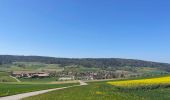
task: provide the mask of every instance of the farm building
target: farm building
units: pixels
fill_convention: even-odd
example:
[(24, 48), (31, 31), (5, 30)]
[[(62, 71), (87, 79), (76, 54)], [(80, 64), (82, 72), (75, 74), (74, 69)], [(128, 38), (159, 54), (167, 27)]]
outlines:
[(31, 78), (35, 77), (40, 78), (49, 77), (49, 73), (45, 72), (41, 72), (29, 71), (14, 71), (13, 73), (12, 71), (12, 76), (20, 78), (24, 77), (25, 78)]

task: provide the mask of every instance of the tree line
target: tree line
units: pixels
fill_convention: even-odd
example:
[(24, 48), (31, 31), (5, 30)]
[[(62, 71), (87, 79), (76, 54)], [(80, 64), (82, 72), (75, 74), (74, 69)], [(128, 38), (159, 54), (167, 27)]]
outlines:
[(84, 58), (80, 59), (76, 58), (58, 58), (52, 57), (34, 56), (26, 56), (8, 55), (0, 55), (0, 64), (10, 64), (14, 62), (39, 62), (49, 64), (59, 64), (64, 67), (64, 66), (75, 65), (80, 65), (86, 67), (96, 67), (100, 68), (117, 67), (122, 67), (126, 66), (135, 67), (157, 67), (165, 70), (170, 71), (170, 64), (166, 63), (162, 63), (147, 61), (138, 60), (130, 59), (111, 58)]

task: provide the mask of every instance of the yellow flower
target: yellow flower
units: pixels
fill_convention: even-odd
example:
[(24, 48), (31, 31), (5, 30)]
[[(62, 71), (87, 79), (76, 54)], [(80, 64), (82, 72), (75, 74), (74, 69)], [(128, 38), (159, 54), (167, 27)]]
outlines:
[(102, 92), (98, 91), (95, 93), (99, 95), (104, 94)]
[(163, 85), (170, 84), (170, 76), (166, 76), (166, 77), (155, 78), (147, 79), (132, 80), (123, 81), (111, 82), (107, 82), (110, 84), (115, 86), (128, 87), (141, 86), (156, 85)]

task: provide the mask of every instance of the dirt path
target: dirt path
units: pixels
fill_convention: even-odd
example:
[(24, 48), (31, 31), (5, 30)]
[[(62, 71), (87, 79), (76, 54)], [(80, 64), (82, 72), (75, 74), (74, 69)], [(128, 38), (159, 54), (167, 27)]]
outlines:
[(11, 76), (10, 77), (15, 79), (17, 82), (22, 82), (20, 80), (15, 77)]
[(84, 81), (79, 81), (80, 83), (80, 85), (77, 85), (65, 87), (52, 89), (38, 91), (26, 93), (19, 94), (10, 96), (2, 97), (0, 97), (0, 100), (20, 100), (24, 98), (37, 95), (42, 94), (53, 91), (58, 90), (60, 90), (73, 87), (87, 85), (87, 83), (82, 82)]

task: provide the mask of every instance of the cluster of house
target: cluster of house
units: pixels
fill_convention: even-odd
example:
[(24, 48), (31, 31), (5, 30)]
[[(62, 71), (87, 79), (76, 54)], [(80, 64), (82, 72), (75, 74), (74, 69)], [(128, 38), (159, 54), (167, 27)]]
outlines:
[(104, 71), (90, 72), (92, 71), (86, 72), (66, 72), (62, 71), (64, 72), (52, 73), (43, 71), (39, 72), (41, 71), (13, 71), (12, 74), (12, 76), (19, 78), (41, 78), (50, 77), (50, 76), (58, 78), (59, 81), (63, 81), (76, 80), (92, 80), (107, 79), (119, 78), (126, 77), (129, 75), (132, 75), (126, 71)]
[[(64, 72), (58, 73), (58, 74), (57, 76), (62, 78), (59, 78), (59, 80), (74, 80), (72, 79), (77, 80), (95, 80), (106, 79), (121, 78), (130, 77), (128, 76), (132, 74), (127, 71), (118, 70), (116, 71), (99, 71), (95, 72), (91, 71), (85, 72)], [(74, 78), (73, 78), (69, 76), (74, 76)]]
[(43, 78), (51, 76), (50, 75), (50, 73), (46, 72), (30, 71), (13, 71), (12, 74), (12, 76), (19, 78)]

